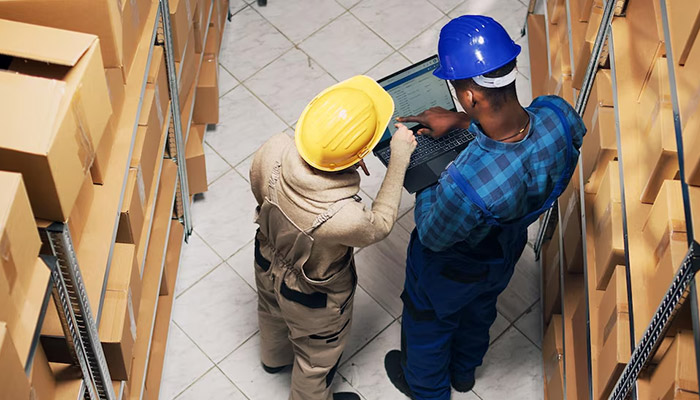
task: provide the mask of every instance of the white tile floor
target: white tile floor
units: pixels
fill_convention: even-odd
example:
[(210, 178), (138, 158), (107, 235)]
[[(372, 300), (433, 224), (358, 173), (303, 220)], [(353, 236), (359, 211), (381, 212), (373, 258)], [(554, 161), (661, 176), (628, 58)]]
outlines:
[[(290, 372), (272, 376), (264, 373), (259, 364), (255, 284), (253, 274), (253, 200), (247, 178), (253, 152), (269, 137), (283, 131), (291, 135), (300, 111), (315, 94), (332, 83), (363, 72), (377, 79), (435, 53), (439, 30), (449, 19), (464, 14), (483, 13), (499, 19), (524, 50), (519, 60), (518, 94), (525, 105), (531, 101), (527, 38), (519, 38), (526, 11), (526, 0), (308, 0), (269, 0), (268, 8), (259, 8), (253, 0), (232, 0), (233, 20), (226, 25), (220, 60), (220, 124), (207, 130), (205, 150), (210, 190), (193, 205), (195, 233), (183, 252), (160, 396), (163, 400), (206, 399), (286, 400), (289, 392)], [(390, 400), (403, 398), (388, 381), (383, 369), (384, 353), (399, 346), (401, 302), (398, 297), (402, 287), (406, 245), (413, 226), (413, 196), (403, 193), (399, 222), (387, 240), (357, 252), (360, 288), (357, 293), (352, 336), (334, 384), (335, 389), (358, 392), (366, 400)], [(478, 373), (474, 392), (453, 395), (453, 399), (542, 399), (541, 337), (539, 291), (540, 274), (529, 246), (516, 268), (512, 282), (498, 302), (498, 317), (491, 330), (492, 345)], [(370, 203), (381, 185), (383, 166), (372, 157), (366, 158), (372, 175), (361, 183), (363, 201)]]

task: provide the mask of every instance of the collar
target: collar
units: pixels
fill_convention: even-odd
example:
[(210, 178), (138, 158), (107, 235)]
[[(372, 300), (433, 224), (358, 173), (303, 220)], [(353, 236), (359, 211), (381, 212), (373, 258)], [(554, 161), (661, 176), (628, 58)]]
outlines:
[(503, 151), (511, 150), (520, 145), (528, 140), (532, 134), (533, 130), (533, 126), (537, 123), (535, 117), (534, 113), (527, 109), (524, 110), (529, 114), (530, 122), (526, 136), (518, 142), (503, 142), (495, 140), (486, 135), (480, 125), (476, 121), (472, 121), (469, 130), (475, 134), (475, 139), (479, 146), (488, 151), (505, 152)]

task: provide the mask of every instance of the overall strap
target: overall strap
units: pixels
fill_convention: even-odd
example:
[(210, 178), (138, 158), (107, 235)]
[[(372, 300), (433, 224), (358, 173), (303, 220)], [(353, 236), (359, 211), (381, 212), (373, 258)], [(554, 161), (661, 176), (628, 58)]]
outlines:
[[(507, 223), (510, 224), (518, 223), (521, 221), (527, 221), (534, 216), (537, 216), (552, 206), (554, 202), (561, 194), (564, 190), (570, 178), (569, 170), (572, 168), (571, 163), (573, 156), (573, 141), (570, 124), (561, 109), (549, 101), (540, 101), (539, 104), (553, 111), (563, 125), (566, 142), (566, 165), (558, 181), (550, 194), (541, 207), (514, 221)], [(447, 170), (449, 174), (465, 196), (471, 200), (483, 213), (487, 223), (490, 225), (502, 225), (492, 213), (487, 208), (485, 203), (481, 197), (455, 166), (451, 163)]]
[(574, 156), (573, 151), (573, 139), (570, 125), (562, 110), (551, 102), (549, 101), (541, 101), (538, 103), (551, 110), (556, 114), (564, 128), (564, 133), (566, 140), (566, 163), (559, 179), (549, 196), (540, 208), (531, 212), (520, 220), (528, 220), (535, 216), (538, 216), (551, 207), (565, 189), (571, 176), (570, 172), (573, 168), (572, 164), (572, 160)]
[(268, 197), (271, 202), (276, 204), (278, 200), (277, 191), (277, 184), (280, 177), (281, 165), (279, 161), (274, 163), (270, 177), (268, 181)]
[(356, 195), (351, 197), (340, 200), (334, 203), (330, 206), (322, 213), (317, 216), (313, 223), (311, 227), (304, 232), (309, 235), (310, 235), (323, 224), (330, 219), (335, 215), (346, 205), (353, 202), (359, 202), (362, 200)]

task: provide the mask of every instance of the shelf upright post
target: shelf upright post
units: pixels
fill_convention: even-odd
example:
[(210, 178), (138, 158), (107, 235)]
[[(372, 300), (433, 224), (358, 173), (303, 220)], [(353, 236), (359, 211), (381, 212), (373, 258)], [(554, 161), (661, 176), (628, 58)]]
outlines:
[(163, 31), (164, 47), (164, 51), (171, 104), (171, 108), (174, 139), (169, 141), (170, 145), (170, 153), (177, 165), (178, 169), (178, 188), (176, 198), (176, 203), (177, 215), (180, 221), (184, 225), (185, 237), (186, 243), (192, 232), (192, 220), (188, 179), (186, 165), (185, 144), (185, 140), (181, 118), (180, 103), (177, 74), (173, 54), (174, 53), (172, 27), (170, 17), (169, 5), (167, 0), (159, 0), (159, 4)]
[(47, 227), (40, 229), (41, 237), (50, 250), (50, 255), (42, 255), (42, 259), (49, 266), (54, 285), (52, 293), (71, 354), (82, 373), (84, 396), (85, 400), (116, 400), (109, 371), (106, 362), (84, 283), (82, 277), (68, 227), (65, 223), (53, 223)]

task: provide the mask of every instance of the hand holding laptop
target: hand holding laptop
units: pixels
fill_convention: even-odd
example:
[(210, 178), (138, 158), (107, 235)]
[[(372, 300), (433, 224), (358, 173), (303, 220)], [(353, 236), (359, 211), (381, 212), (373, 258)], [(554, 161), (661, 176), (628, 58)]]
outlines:
[(441, 107), (432, 107), (416, 115), (411, 116), (397, 117), (398, 122), (417, 123), (425, 127), (417, 130), (418, 134), (437, 138), (441, 137), (455, 129), (467, 129), (471, 121), (466, 113), (451, 111)]

